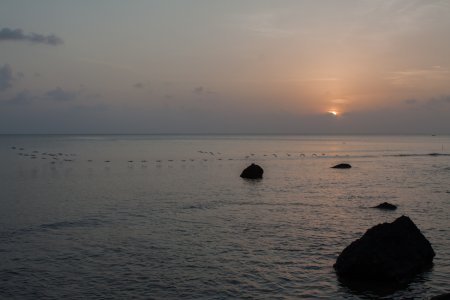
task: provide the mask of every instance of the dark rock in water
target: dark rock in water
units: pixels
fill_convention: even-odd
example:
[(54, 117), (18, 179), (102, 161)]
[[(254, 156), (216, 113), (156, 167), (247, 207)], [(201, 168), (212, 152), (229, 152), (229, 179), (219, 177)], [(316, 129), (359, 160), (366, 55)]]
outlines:
[(432, 297), (430, 300), (450, 300), (450, 293), (445, 293), (447, 294), (444, 294)]
[(407, 282), (415, 275), (431, 266), (435, 254), (429, 242), (408, 216), (402, 216), (391, 223), (387, 223), (379, 224), (371, 228), (359, 239), (353, 242), (342, 251), (334, 265), (337, 275), (341, 278), (347, 280), (385, 282), (389, 282), (399, 284)]
[(341, 164), (336, 165), (331, 168), (342, 169), (348, 169), (352, 167), (350, 164), (345, 163), (341, 163)]
[(252, 163), (252, 164), (242, 171), (240, 177), (248, 179), (261, 179), (263, 176), (264, 170), (258, 165)]
[(397, 206), (389, 203), (388, 202), (384, 202), (378, 205), (373, 207), (374, 208), (382, 209), (387, 210), (396, 210), (397, 208)]

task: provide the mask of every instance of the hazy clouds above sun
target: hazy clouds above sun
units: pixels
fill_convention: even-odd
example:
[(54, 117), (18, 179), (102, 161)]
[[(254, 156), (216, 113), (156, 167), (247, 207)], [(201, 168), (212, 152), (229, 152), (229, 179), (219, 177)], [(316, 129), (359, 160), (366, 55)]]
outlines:
[(113, 0), (75, 1), (26, 1), (4, 0), (0, 5), (0, 133), (450, 133), (450, 1), (441, 0), (291, 0), (259, 0), (237, 1), (183, 0), (125, 1)]

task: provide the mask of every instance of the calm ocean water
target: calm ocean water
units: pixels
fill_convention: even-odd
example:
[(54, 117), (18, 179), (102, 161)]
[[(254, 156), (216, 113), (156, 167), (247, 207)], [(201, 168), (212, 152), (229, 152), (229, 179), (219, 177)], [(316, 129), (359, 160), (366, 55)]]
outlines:
[[(0, 299), (206, 299), (248, 298), (263, 299), (422, 299), (449, 291), (450, 263), (450, 136), (113, 136), (12, 136), (0, 136)], [(350, 288), (339, 282), (332, 267), (338, 254), (350, 243), (375, 224), (393, 220), (402, 215), (409, 215), (431, 243), (436, 253), (434, 267), (400, 290), (380, 292)], [(265, 171), (263, 180), (255, 182), (243, 180), (238, 175), (251, 162), (259, 163)], [(385, 200), (400, 206), (394, 213), (369, 208)], [(342, 162), (353, 164), (352, 170), (337, 170), (329, 167)]]

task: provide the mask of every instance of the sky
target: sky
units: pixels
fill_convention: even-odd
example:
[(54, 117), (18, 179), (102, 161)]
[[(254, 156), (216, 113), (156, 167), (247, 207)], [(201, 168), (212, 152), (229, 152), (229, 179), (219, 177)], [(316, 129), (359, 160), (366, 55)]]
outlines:
[(52, 133), (219, 134), (450, 134), (450, 1), (444, 0), (222, 0), (157, 0), (151, 1), (89, 0), (0, 0), (0, 134)]

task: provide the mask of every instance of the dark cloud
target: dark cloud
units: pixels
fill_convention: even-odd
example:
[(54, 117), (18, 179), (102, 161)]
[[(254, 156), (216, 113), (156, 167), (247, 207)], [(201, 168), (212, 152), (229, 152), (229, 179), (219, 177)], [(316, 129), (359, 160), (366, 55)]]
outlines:
[(431, 109), (434, 108), (442, 107), (450, 104), (450, 95), (442, 95), (440, 96), (439, 96), (427, 99), (419, 99), (421, 100), (415, 99), (407, 99), (403, 100), (404, 103), (408, 105), (413, 105), (420, 104), (420, 107), (425, 108)]
[(412, 105), (417, 103), (418, 102), (417, 99), (407, 99), (403, 101), (405, 102), (403, 103), (409, 104), (407, 105)]
[(4, 102), (4, 103), (8, 105), (12, 105), (23, 106), (31, 104), (33, 102), (34, 98), (29, 92), (25, 90), (16, 94), (14, 97)]
[(45, 44), (55, 46), (63, 43), (63, 40), (57, 36), (52, 34), (50, 35), (44, 35), (36, 33), (25, 34), (22, 29), (11, 29), (6, 27), (0, 30), (0, 41), (27, 41), (32, 43), (41, 44)]
[(204, 92), (204, 88), (201, 86), (197, 86), (199, 87), (195, 87), (193, 90), (193, 93), (198, 94), (203, 94)]
[(430, 99), (427, 103), (427, 105), (433, 106), (437, 106), (446, 105), (450, 104), (450, 95), (444, 95), (446, 96), (435, 97)]
[(93, 103), (95, 104), (78, 105), (73, 107), (72, 110), (76, 112), (88, 112), (92, 113), (101, 112), (107, 111), (110, 107), (109, 105), (102, 103)]
[(199, 95), (209, 95), (216, 94), (217, 96), (217, 93), (208, 89), (207, 87), (202, 86), (198, 86), (193, 88), (192, 93)]
[(8, 64), (6, 64), (1, 67), (0, 68), (0, 91), (3, 91), (11, 87), (13, 82), (15, 78), (14, 77), (13, 72), (11, 68)]
[(46, 93), (47, 98), (54, 101), (61, 102), (65, 102), (73, 100), (77, 98), (79, 94), (79, 92), (69, 91), (63, 90), (62, 88), (58, 87), (55, 89), (51, 90)]

